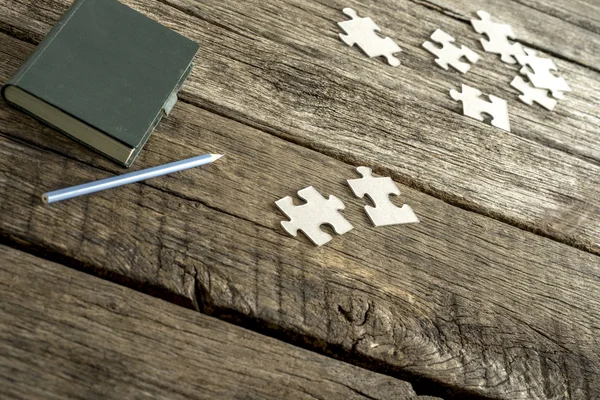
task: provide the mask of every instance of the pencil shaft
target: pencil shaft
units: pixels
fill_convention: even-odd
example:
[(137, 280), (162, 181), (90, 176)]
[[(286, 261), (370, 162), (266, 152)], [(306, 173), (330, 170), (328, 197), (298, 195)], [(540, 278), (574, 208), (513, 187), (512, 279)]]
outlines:
[(208, 164), (221, 157), (221, 155), (213, 154), (207, 154), (167, 164), (142, 170), (129, 173), (76, 186), (46, 193), (42, 195), (42, 200), (46, 203), (52, 203), (96, 192), (109, 189), (128, 184), (141, 181), (148, 179), (203, 165)]

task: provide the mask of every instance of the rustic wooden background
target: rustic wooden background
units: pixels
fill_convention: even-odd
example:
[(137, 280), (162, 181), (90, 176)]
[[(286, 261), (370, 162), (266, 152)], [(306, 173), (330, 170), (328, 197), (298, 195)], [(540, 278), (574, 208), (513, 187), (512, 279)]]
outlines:
[[(122, 173), (122, 169), (0, 102), (0, 390), (5, 398), (127, 397), (182, 398), (227, 398), (412, 399), (417, 397), (531, 399), (599, 399), (600, 391), (600, 2), (593, 0), (463, 0), (330, 0), (123, 0), (126, 4), (201, 44), (196, 65), (171, 115), (161, 123), (133, 168), (138, 169), (208, 152), (227, 154), (213, 165), (49, 206), (38, 201), (42, 192)], [(553, 112), (520, 103), (509, 83), (518, 71), (482, 50), (468, 21), (480, 8), (512, 26), (523, 44), (551, 57), (573, 89)], [(0, 83), (6, 82), (70, 5), (70, 0), (0, 0)], [(273, 202), (308, 185), (343, 199), (354, 230), (317, 249), (305, 237), (291, 238), (278, 225), (283, 218)], [(364, 200), (354, 199), (344, 181), (357, 176), (355, 166), (366, 165), (400, 183), (401, 201), (410, 204), (422, 220), (420, 224), (373, 229), (363, 212)], [(396, 69), (340, 43), (336, 22), (345, 20), (344, 6), (371, 17), (404, 49)], [(464, 83), (509, 100), (512, 134), (461, 116), (461, 107), (447, 93)], [(439, 27), (483, 56), (467, 75), (441, 70), (421, 45)]]

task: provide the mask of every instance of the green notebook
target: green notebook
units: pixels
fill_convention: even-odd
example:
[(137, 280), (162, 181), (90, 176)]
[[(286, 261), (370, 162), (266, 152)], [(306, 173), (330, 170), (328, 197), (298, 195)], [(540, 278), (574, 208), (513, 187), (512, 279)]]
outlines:
[(76, 0), (44, 39), (25, 63), (2, 89), (2, 94), (6, 101), (42, 121), (126, 167), (131, 165), (163, 115), (167, 116), (177, 99), (177, 93), (191, 70), (199, 45), (115, 0)]

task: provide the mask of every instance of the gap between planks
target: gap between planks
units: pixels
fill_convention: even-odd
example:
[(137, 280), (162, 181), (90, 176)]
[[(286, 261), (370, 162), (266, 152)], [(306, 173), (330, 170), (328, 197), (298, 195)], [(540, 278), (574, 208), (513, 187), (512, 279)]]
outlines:
[(70, 398), (80, 396), (122, 399), (143, 392), (156, 398), (187, 399), (237, 398), (241, 395), (265, 399), (279, 399), (282, 394), (291, 399), (418, 400), (435, 399), (416, 395), (409, 383), (359, 368), (297, 348), (209, 317), (196, 314), (131, 290), (0, 245), (0, 299), (0, 315), (3, 323), (0, 327), (0, 378), (3, 394), (14, 398)]
[[(384, 364), (379, 360), (362, 356), (358, 353), (349, 354), (343, 349), (309, 336), (299, 336), (298, 332), (283, 330), (257, 318), (253, 318), (231, 309), (219, 307), (212, 303), (210, 294), (198, 285), (194, 285), (193, 299), (183, 296), (179, 296), (163, 288), (144, 285), (126, 276), (99, 269), (58, 252), (47, 249), (16, 236), (7, 234), (0, 229), (0, 253), (2, 246), (45, 261), (61, 265), (79, 272), (93, 276), (155, 298), (166, 301), (172, 304), (234, 325), (310, 352), (352, 365), (370, 372), (385, 376), (405, 382), (411, 386), (420, 400), (440, 400), (447, 399), (476, 400), (494, 400), (494, 398), (476, 393), (459, 386), (455, 386), (413, 373), (407, 370)], [(401, 400), (395, 396), (394, 400)]]

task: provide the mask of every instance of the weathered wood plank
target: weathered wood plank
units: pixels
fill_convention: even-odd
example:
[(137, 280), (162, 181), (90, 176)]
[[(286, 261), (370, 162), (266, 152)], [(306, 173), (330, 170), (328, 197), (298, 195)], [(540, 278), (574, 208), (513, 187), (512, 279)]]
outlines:
[[(159, 127), (136, 166), (142, 168), (201, 153), (226, 151), (227, 157), (210, 166), (46, 207), (38, 201), (41, 192), (108, 176), (85, 162), (117, 173), (120, 169), (16, 111), (0, 105), (0, 132), (14, 138), (0, 137), (0, 233), (13, 243), (39, 249), (96, 273), (119, 275), (144, 287), (158, 287), (194, 302), (211, 314), (302, 341), (316, 349), (367, 362), (374, 368), (406, 372), (424, 379), (431, 388), (436, 381), (455, 390), (510, 399), (560, 398), (566, 392), (572, 398), (594, 398), (600, 394), (600, 382), (595, 378), (600, 370), (600, 302), (588, 293), (600, 292), (599, 257), (458, 208), (404, 186), (402, 200), (413, 206), (423, 223), (375, 230), (363, 214), (364, 201), (353, 198), (344, 180), (356, 176), (352, 166), (181, 102)], [(295, 239), (286, 235), (278, 224), (284, 218), (275, 209), (273, 202), (312, 183), (324, 194), (338, 194), (348, 206), (344, 213), (356, 228), (323, 248), (315, 248), (304, 238)], [(49, 147), (46, 151), (36, 147), (38, 143)]]
[(526, 44), (579, 63), (599, 72), (600, 68), (600, 6), (597, 2), (582, 0), (564, 0), (554, 1), (524, 0), (498, 1), (488, 0), (413, 0), (416, 2), (430, 7), (437, 8), (454, 17), (467, 21), (473, 18), (476, 10), (485, 10), (502, 21), (510, 24), (517, 35), (520, 42)]
[(408, 383), (340, 362), (246, 330), (42, 259), (0, 245), (0, 397), (13, 399), (117, 399), (130, 398), (175, 399), (392, 399), (421, 400)]
[[(517, 71), (502, 64), (495, 55), (487, 55), (465, 77), (438, 68), (420, 44), (440, 25), (475, 49), (479, 36), (466, 24), (410, 2), (368, 2), (362, 5), (336, 2), (325, 5), (314, 2), (300, 4), (297, 0), (245, 1), (219, 1), (163, 0), (185, 12), (154, 1), (128, 0), (126, 3), (199, 42), (201, 50), (197, 65), (181, 96), (187, 101), (344, 160), (375, 165), (390, 172), (396, 179), (449, 202), (578, 247), (600, 254), (600, 145), (597, 128), (600, 123), (596, 105), (600, 100), (600, 74), (568, 62), (556, 60), (574, 90), (553, 114), (521, 104), (508, 84)], [(401, 38), (405, 49), (402, 54), (403, 66), (397, 69), (363, 56), (358, 50), (345, 47), (339, 43), (335, 21), (346, 18), (338, 11), (347, 4), (374, 15), (389, 36)], [(459, 88), (461, 81), (511, 100), (513, 135), (460, 116), (461, 105), (451, 100), (448, 94), (449, 88)], [(0, 20), (31, 32), (29, 20), (38, 17), (35, 7), (27, 7), (29, 0), (8, 3), (9, 16)], [(52, 9), (56, 3), (50, 1), (44, 9)], [(17, 54), (23, 60), (27, 54)]]
[(594, 0), (559, 0), (550, 2), (541, 0), (517, 0), (518, 2), (546, 13), (565, 21), (567, 21), (598, 34), (600, 34), (600, 4)]

